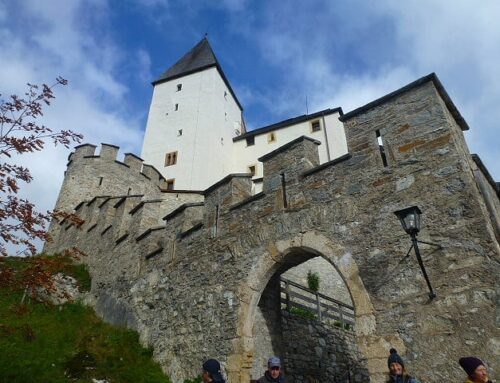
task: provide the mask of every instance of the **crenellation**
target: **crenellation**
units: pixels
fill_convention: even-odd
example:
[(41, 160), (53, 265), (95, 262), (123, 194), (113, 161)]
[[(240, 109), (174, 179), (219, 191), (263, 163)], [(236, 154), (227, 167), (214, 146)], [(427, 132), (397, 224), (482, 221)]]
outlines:
[(98, 146), (87, 143), (75, 147), (74, 152), (69, 155), (68, 160), (69, 161), (75, 161), (80, 160), (86, 156), (92, 156), (95, 154), (95, 150)]
[(139, 172), (141, 171), (143, 164), (144, 161), (139, 157), (135, 155), (132, 153), (125, 153), (124, 158), (124, 163), (128, 166), (129, 166), (131, 170)]
[(101, 150), (99, 155), (103, 161), (108, 161), (108, 162), (112, 161), (116, 161), (119, 149), (119, 147), (118, 146), (104, 143), (101, 143)]

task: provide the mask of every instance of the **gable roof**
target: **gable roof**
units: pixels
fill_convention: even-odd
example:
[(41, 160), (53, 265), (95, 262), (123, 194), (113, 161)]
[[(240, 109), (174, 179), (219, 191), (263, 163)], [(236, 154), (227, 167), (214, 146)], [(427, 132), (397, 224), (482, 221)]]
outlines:
[(157, 79), (152, 82), (154, 86), (158, 84), (208, 69), (214, 67), (217, 69), (223, 80), (241, 110), (243, 109), (240, 103), (230, 85), (220, 65), (206, 36), (204, 38), (187, 53)]

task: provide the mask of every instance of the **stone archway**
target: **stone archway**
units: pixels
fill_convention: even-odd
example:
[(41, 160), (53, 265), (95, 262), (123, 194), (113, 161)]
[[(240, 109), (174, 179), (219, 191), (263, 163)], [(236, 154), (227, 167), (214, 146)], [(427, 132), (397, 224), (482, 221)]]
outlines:
[(376, 377), (375, 381), (381, 381), (380, 373), (387, 367), (381, 366), (380, 355), (386, 355), (390, 343), (395, 344), (393, 339), (387, 341), (375, 334), (376, 326), (374, 311), (370, 298), (361, 280), (355, 260), (343, 246), (318, 233), (310, 231), (287, 240), (281, 240), (269, 243), (267, 247), (267, 252), (263, 254), (256, 267), (251, 270), (247, 278), (239, 287), (239, 296), (241, 304), (238, 315), (238, 338), (233, 341), (234, 347), (234, 353), (229, 356), (227, 368), (229, 380), (233, 382), (250, 382), (250, 372), (253, 362), (255, 348), (253, 330), (257, 308), (263, 292), (273, 275), (280, 271), (285, 263), (294, 263), (298, 264), (314, 257), (320, 256), (329, 261), (343, 279), (351, 295), (355, 310), (356, 342), (362, 354), (368, 361), (368, 367), (371, 377)]

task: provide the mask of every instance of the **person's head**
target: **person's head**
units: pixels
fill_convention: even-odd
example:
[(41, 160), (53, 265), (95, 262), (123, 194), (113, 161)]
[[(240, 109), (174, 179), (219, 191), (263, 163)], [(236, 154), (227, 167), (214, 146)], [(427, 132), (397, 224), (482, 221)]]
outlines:
[(472, 381), (478, 383), (485, 383), (489, 381), (488, 373), (487, 369), (484, 363), (478, 358), (470, 356), (472, 357), (464, 357), (459, 359), (459, 364), (464, 370)]
[(397, 350), (393, 348), (390, 349), (390, 354), (387, 361), (389, 370), (391, 375), (397, 376), (399, 375), (403, 375), (405, 369), (404, 366), (404, 362), (397, 352)]
[(268, 371), (272, 378), (276, 379), (281, 373), (281, 362), (279, 358), (275, 356), (272, 357), (268, 359)]
[(217, 360), (213, 359), (209, 359), (203, 363), (202, 370), (203, 368), (202, 379), (204, 383), (217, 382), (223, 382), (223, 379), (220, 370), (220, 364)]

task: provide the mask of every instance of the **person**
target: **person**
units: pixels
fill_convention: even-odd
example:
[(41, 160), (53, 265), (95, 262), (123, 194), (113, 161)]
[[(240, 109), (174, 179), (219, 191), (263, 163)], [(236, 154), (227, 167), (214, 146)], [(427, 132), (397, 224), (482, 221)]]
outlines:
[(258, 380), (258, 383), (269, 383), (273, 382), (282, 383), (286, 383), (285, 378), (282, 372), (282, 368), (280, 359), (276, 356), (274, 356), (268, 359), (268, 368), (265, 372), (263, 376)]
[(203, 372), (202, 373), (202, 379), (204, 383), (226, 383), (221, 373), (220, 363), (215, 359), (209, 359), (204, 362), (202, 368)]
[(388, 356), (389, 379), (386, 383), (420, 383), (417, 379), (411, 376), (406, 372), (403, 359), (399, 355), (396, 349), (391, 348), (389, 358)]
[(489, 378), (488, 371), (484, 363), (477, 357), (470, 356), (468, 357), (464, 357), (459, 359), (459, 363), (460, 365), (468, 375), (468, 380), (467, 378), (466, 383), (491, 383), (491, 380)]

